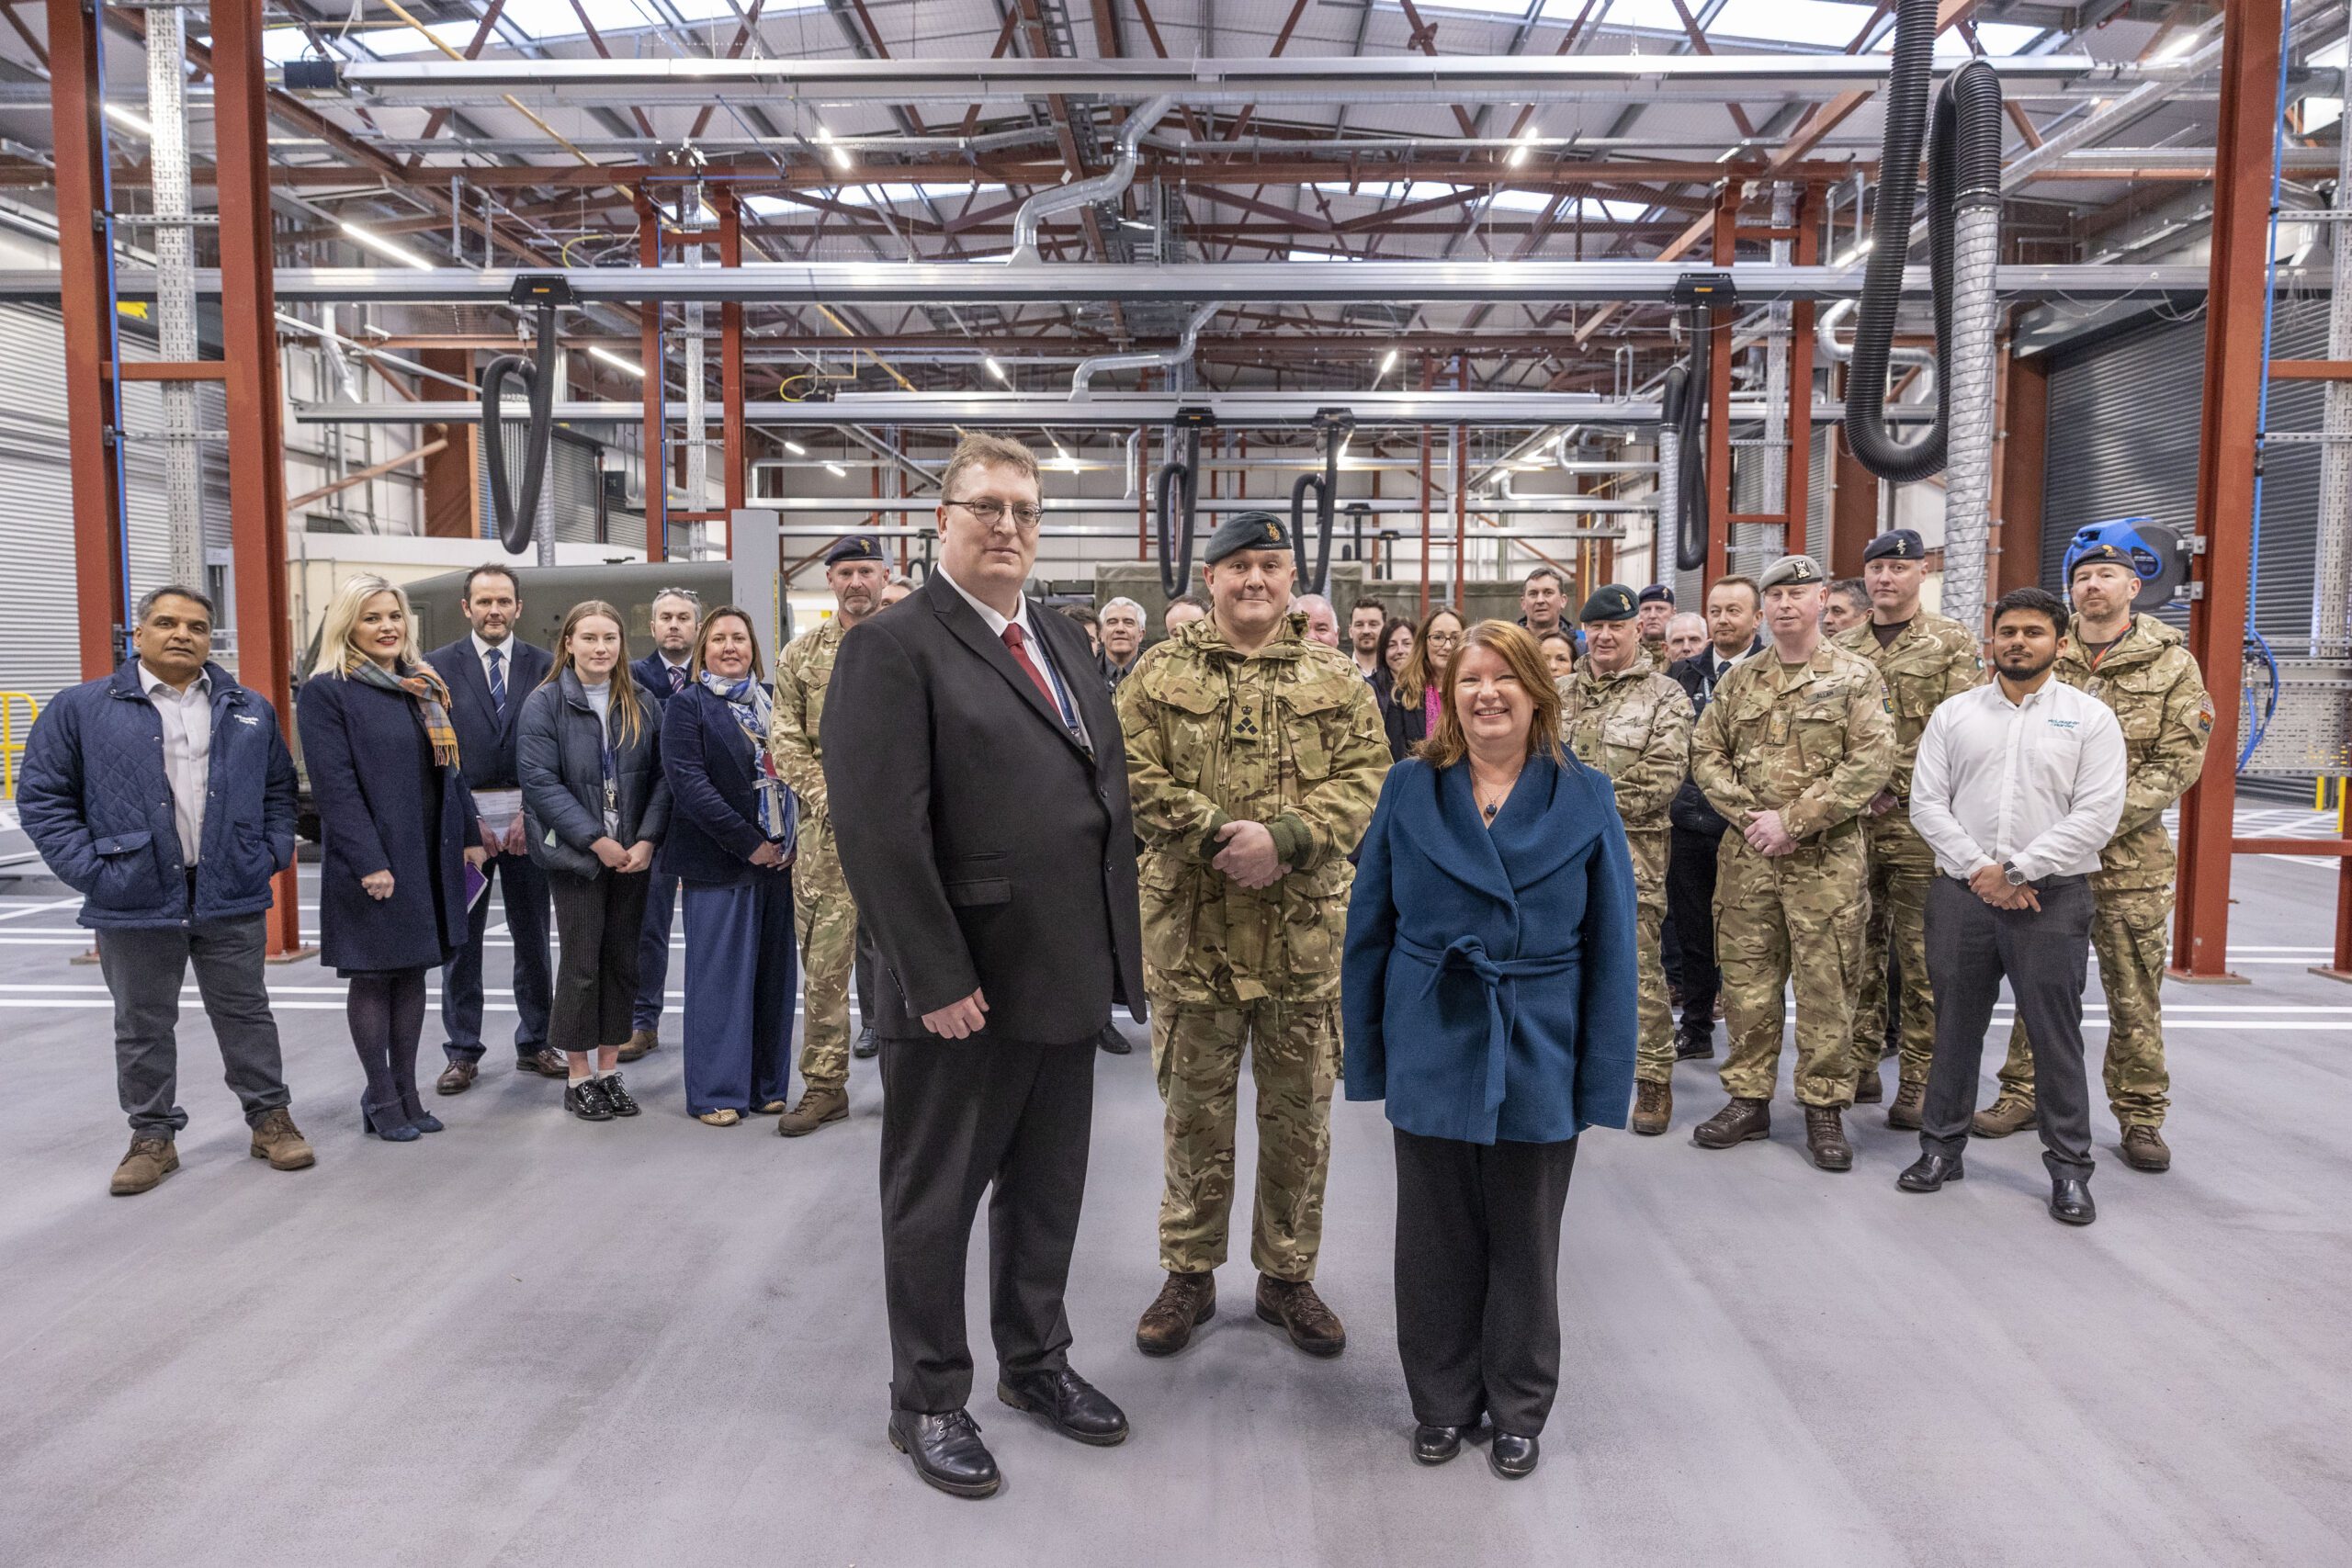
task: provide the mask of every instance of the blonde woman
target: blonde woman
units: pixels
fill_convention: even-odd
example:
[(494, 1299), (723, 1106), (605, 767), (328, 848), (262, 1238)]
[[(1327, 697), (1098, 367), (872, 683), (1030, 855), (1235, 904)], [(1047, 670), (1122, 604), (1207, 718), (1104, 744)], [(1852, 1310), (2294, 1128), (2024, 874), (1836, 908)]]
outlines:
[(1425, 615), (1415, 635), (1411, 650), (1396, 677), (1394, 694), (1384, 717), (1393, 760), (1402, 761), (1436, 729), (1444, 670), (1463, 642), (1464, 621), (1453, 610), (1441, 606)]
[(446, 963), (467, 931), (466, 865), (486, 860), (471, 798), (462, 780), (446, 687), (419, 657), (413, 617), (405, 592), (380, 576), (360, 575), (344, 582), (326, 613), (319, 667), (299, 694), (297, 724), (322, 829), (320, 961), (349, 980), (346, 1015), (368, 1086), (362, 1103), (363, 1129), (390, 1142), (410, 1142), (443, 1125), (423, 1109), (416, 1087), (415, 1066), (425, 1000), (425, 971)]
[(639, 972), (639, 947), (653, 855), (669, 817), (669, 794), (659, 763), (660, 706), (628, 670), (620, 613), (608, 603), (589, 600), (572, 607), (558, 636), (551, 674), (525, 702), (517, 726), (517, 762), (529, 856), (547, 873), (560, 946), (549, 1021), (549, 1044), (566, 1055), (569, 1070), (564, 1109), (582, 1120), (599, 1122), (639, 1113), (617, 1070), (620, 1048), (629, 1041)]

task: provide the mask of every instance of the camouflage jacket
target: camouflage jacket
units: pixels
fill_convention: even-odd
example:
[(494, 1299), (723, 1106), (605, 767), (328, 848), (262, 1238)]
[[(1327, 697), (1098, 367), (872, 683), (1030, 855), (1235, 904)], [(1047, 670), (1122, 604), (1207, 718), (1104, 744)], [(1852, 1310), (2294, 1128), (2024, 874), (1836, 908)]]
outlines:
[(1770, 645), (1724, 675), (1695, 728), (1691, 747), (1691, 774), (1712, 804), (1736, 829), (1758, 811), (1777, 808), (1788, 833), (1801, 840), (1847, 825), (1893, 776), (1896, 738), (1883, 689), (1873, 665), (1825, 638), (1807, 664), (1786, 668)]
[(1600, 676), (1587, 658), (1558, 685), (1563, 701), (1562, 739), (1573, 755), (1611, 778), (1620, 812), (1628, 830), (1664, 833), (1668, 827), (1667, 809), (1686, 774), (1693, 717), (1690, 701), (1679, 682), (1657, 671), (1647, 653), (1637, 651), (1629, 668), (1614, 676)]
[[(1158, 983), (1185, 999), (1280, 998), (1306, 1001), (1336, 997), (1351, 854), (1369, 819), (1390, 759), (1374, 694), (1346, 655), (1306, 640), (1304, 615), (1293, 615), (1284, 629), (1252, 656), (1236, 651), (1211, 616), (1186, 626), (1137, 665), (1116, 694), (1137, 836), (1146, 953)], [(1261, 822), (1271, 830), (1289, 873), (1265, 889), (1243, 889), (1214, 869), (1216, 830), (1233, 819)]]
[(1981, 683), (1984, 674), (1977, 640), (1961, 622), (1922, 610), (1883, 649), (1867, 621), (1837, 636), (1837, 643), (1876, 667), (1886, 692), (1895, 731), (1896, 750), (1891, 788), (1900, 808), (1906, 809), (1918, 741), (1934, 709), (1948, 697)]
[(769, 741), (778, 771), (799, 801), (804, 824), (829, 819), (826, 788), (822, 769), (821, 720), (825, 694), (846, 628), (836, 619), (830, 619), (792, 640), (777, 658)]
[(2070, 637), (2060, 649), (2054, 674), (2104, 702), (2116, 714), (2127, 745), (2127, 782), (2121, 817), (2091, 882), (2096, 891), (2119, 892), (2168, 887), (2174, 880), (2175, 852), (2161, 815), (2198, 780), (2214, 721), (2213, 705), (2181, 632), (2143, 613), (2093, 668), (2079, 644)]

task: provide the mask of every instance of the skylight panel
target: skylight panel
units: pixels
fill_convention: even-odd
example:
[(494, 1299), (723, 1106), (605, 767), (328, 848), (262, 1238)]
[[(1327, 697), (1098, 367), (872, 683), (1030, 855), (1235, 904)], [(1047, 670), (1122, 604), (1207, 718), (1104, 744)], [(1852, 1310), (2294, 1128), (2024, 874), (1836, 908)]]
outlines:
[(1712, 40), (1739, 39), (1783, 42), (1841, 50), (1848, 46), (1871, 18), (1873, 7), (1843, 0), (1730, 0), (1705, 30)]

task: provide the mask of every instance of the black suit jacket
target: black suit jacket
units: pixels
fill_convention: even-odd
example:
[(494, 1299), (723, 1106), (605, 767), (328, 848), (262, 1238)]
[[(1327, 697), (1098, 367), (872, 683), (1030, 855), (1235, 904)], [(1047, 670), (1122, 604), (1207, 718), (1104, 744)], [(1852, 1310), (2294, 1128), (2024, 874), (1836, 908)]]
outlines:
[(631, 662), (628, 668), (642, 689), (650, 694), (658, 704), (666, 705), (672, 694), (668, 674), (668, 666), (657, 650)]
[(925, 1038), (921, 1019), (980, 989), (989, 1004), (988, 1032), (1010, 1039), (1059, 1044), (1091, 1039), (1109, 1020), (1114, 1000), (1144, 1018), (1136, 853), (1121, 728), (1080, 626), (1032, 602), (1029, 619), (1068, 688), (1091, 743), (1081, 748), (1001, 642), (941, 573), (934, 572), (920, 591), (847, 633), (827, 692), (823, 765), (843, 875), (892, 978), (882, 996), (876, 1032), (891, 1039)]
[(508, 789), (520, 787), (516, 761), (516, 732), (524, 700), (545, 681), (554, 664), (551, 653), (511, 637), (504, 647), (508, 656), (506, 672), (507, 702), (503, 718), (493, 708), (485, 671), (469, 636), (427, 653), (426, 661), (438, 672), (451, 692), (450, 717), (458, 740), (460, 771), (469, 789)]
[[(1669, 821), (1675, 826), (1719, 840), (1727, 829), (1728, 822), (1717, 813), (1692, 779), (1687, 777), (1669, 805)], [(1718, 656), (1711, 644), (1697, 656), (1670, 664), (1666, 672), (1681, 685), (1692, 702), (1694, 714), (1703, 713), (1718, 678), (1712, 672)], [(1747, 656), (1752, 656), (1764, 646), (1760, 635), (1751, 644)]]

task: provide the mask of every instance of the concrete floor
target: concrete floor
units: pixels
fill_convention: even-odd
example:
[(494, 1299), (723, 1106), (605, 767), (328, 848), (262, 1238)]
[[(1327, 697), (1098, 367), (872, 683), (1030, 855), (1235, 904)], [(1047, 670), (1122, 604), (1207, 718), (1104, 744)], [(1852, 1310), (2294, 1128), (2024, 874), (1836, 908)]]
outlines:
[(183, 1030), (184, 1169), (144, 1198), (105, 1193), (125, 1139), (112, 1089), (106, 998), (54, 884), (20, 883), (0, 909), (0, 1562), (10, 1564), (708, 1564), (1606, 1562), (2352, 1563), (2352, 989), (2307, 975), (2331, 929), (2333, 874), (2314, 862), (2242, 860), (2233, 957), (2251, 987), (2170, 987), (2177, 1168), (2160, 1179), (2123, 1168), (2100, 1109), (2099, 1224), (2077, 1233), (2042, 1215), (2043, 1175), (2030, 1135), (1974, 1148), (1967, 1184), (1923, 1200), (1892, 1186), (1917, 1145), (1870, 1111), (1854, 1118), (1857, 1171), (1830, 1178), (1804, 1165), (1790, 1117), (1771, 1143), (1706, 1154), (1686, 1134), (1720, 1101), (1711, 1073), (1686, 1064), (1673, 1135), (1596, 1134), (1577, 1164), (1562, 1290), (1568, 1370), (1537, 1477), (1506, 1485), (1476, 1455), (1435, 1472), (1410, 1464), (1389, 1281), (1392, 1170), (1377, 1107), (1339, 1108), (1321, 1285), (1354, 1337), (1340, 1360), (1311, 1363), (1250, 1315), (1246, 1256), (1222, 1272), (1226, 1311), (1181, 1358), (1147, 1361), (1128, 1337), (1153, 1289), (1159, 1115), (1145, 1055), (1102, 1059), (1093, 1174), (1070, 1297), (1079, 1366), (1127, 1407), (1136, 1436), (1117, 1450), (1084, 1450), (993, 1404), (985, 1349), (977, 1414), (1009, 1478), (999, 1499), (976, 1506), (929, 1492), (881, 1439), (887, 1398), (874, 1175), (880, 1093), (871, 1064), (857, 1065), (851, 1122), (789, 1144), (758, 1122), (714, 1132), (683, 1115), (676, 1039), (630, 1073), (648, 1115), (591, 1127), (560, 1114), (557, 1086), (494, 1066), (472, 1094), (439, 1104), (451, 1130), (411, 1146), (361, 1139), (338, 984), (311, 963), (273, 971), (298, 1116), (321, 1154), (316, 1169), (280, 1175), (252, 1160), (199, 1013)]

